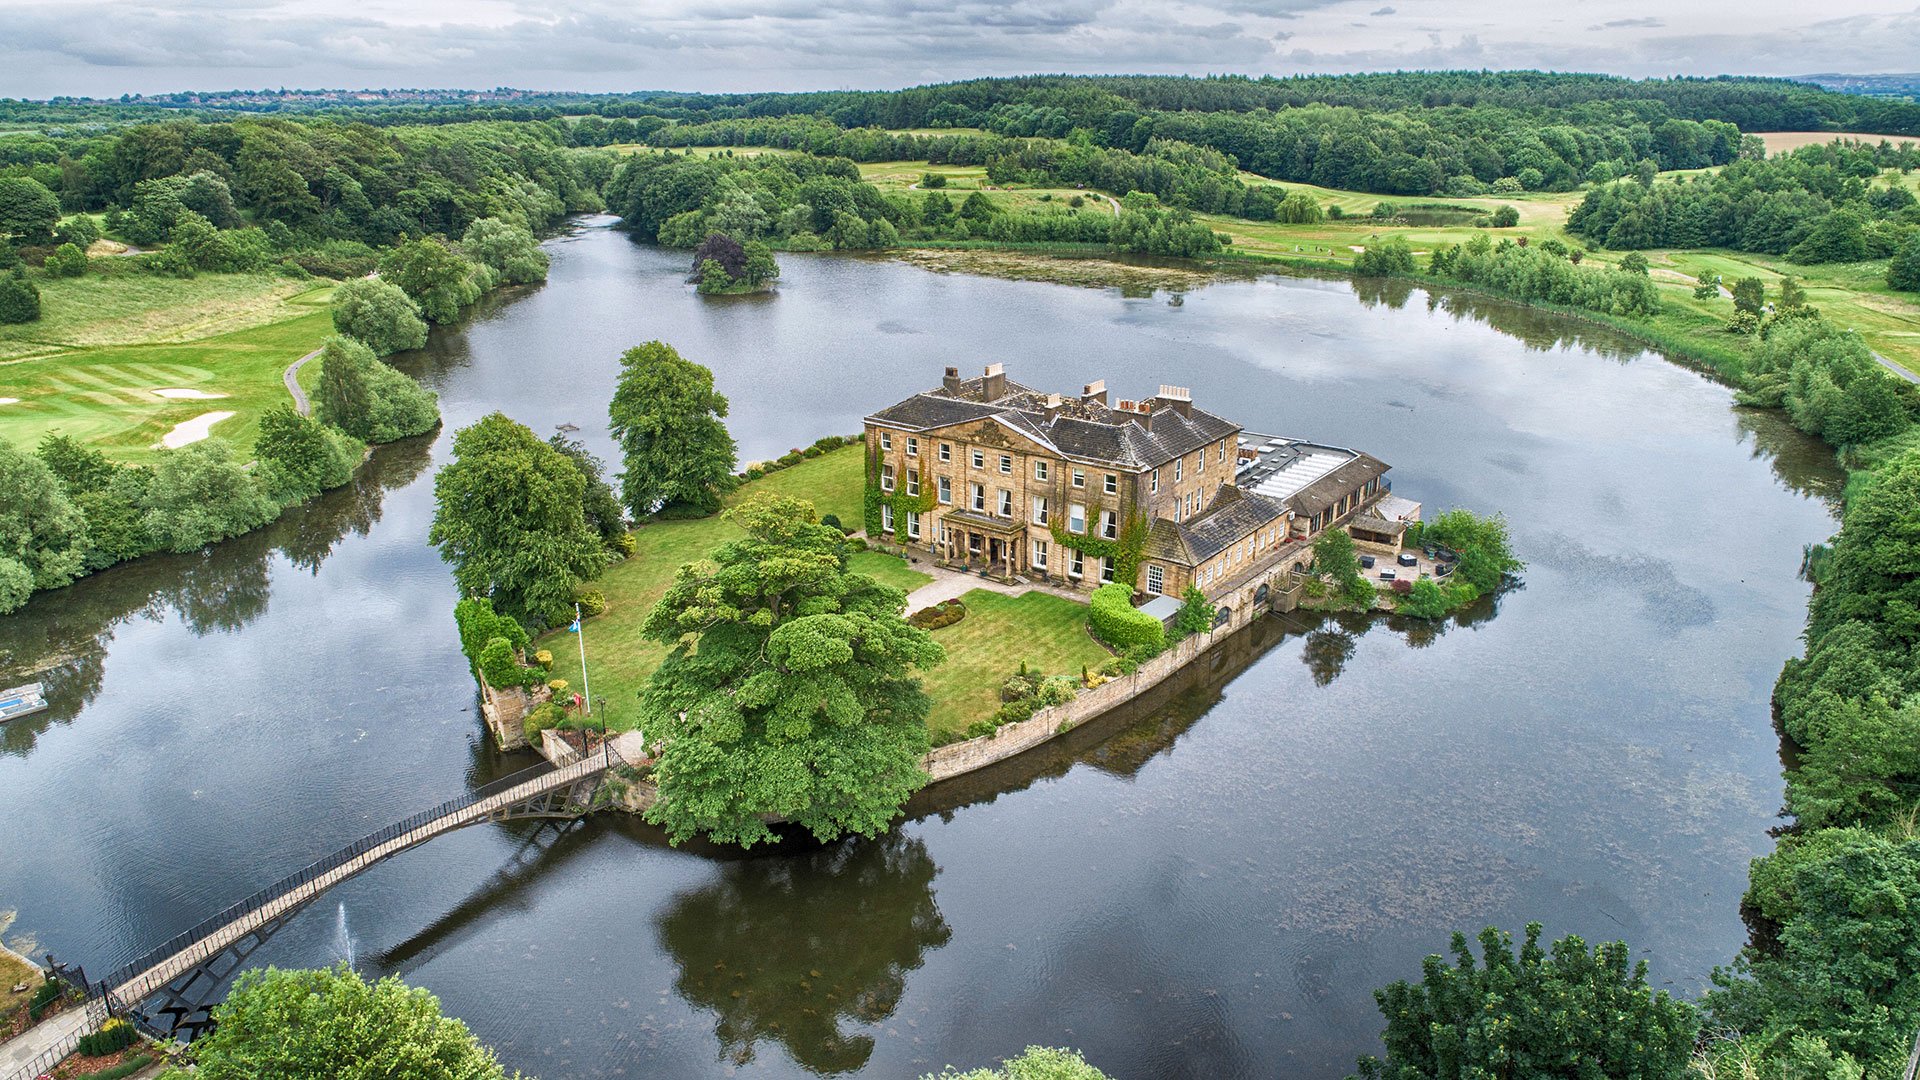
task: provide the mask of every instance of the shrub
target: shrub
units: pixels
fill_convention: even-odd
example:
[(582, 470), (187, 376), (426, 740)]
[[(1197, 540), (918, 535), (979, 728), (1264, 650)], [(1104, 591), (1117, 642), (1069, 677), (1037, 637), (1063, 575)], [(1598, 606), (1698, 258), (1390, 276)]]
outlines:
[(41, 317), (41, 301), (38, 289), (26, 277), (23, 269), (16, 268), (11, 275), (0, 279), (0, 324), (22, 324), (35, 321)]
[(820, 520), (820, 524), (834, 528), (843, 532), (847, 531), (844, 527), (840, 519), (835, 514), (829, 513), (821, 516)]
[(51, 277), (80, 277), (88, 270), (88, 259), (86, 253), (78, 246), (71, 243), (61, 245), (47, 257), (43, 267)]
[(100, 239), (102, 234), (99, 225), (88, 215), (76, 215), (61, 222), (55, 231), (55, 240), (64, 245), (70, 244), (78, 248), (84, 253), (92, 244)]
[(1189, 585), (1183, 596), (1183, 604), (1175, 619), (1174, 626), (1175, 633), (1182, 637), (1197, 633), (1204, 633), (1212, 631), (1217, 610), (1197, 587)]
[(120, 1017), (109, 1018), (99, 1031), (81, 1037), (75, 1047), (80, 1054), (91, 1057), (97, 1057), (115, 1053), (131, 1045), (135, 1040), (136, 1034), (132, 1025)]
[(477, 664), (480, 674), (487, 684), (497, 689), (530, 686), (537, 682), (537, 669), (521, 665), (516, 646), (507, 637), (494, 637), (486, 643), (479, 653)]
[(1425, 579), (1410, 583), (1404, 595), (1397, 598), (1397, 613), (1423, 619), (1435, 619), (1441, 617), (1451, 606), (1450, 599), (1445, 590), (1433, 580)]
[(1144, 650), (1149, 658), (1161, 651), (1165, 644), (1165, 630), (1159, 620), (1133, 607), (1131, 601), (1131, 590), (1125, 584), (1114, 582), (1100, 587), (1093, 592), (1089, 606), (1089, 625), (1095, 634), (1110, 647), (1131, 654), (1137, 650)]
[(583, 585), (575, 588), (573, 596), (581, 615), (591, 617), (603, 614), (607, 608), (607, 601), (604, 593), (599, 587)]
[(953, 598), (912, 613), (907, 620), (910, 625), (926, 630), (939, 629), (956, 624), (965, 617), (966, 611), (964, 604), (957, 598)]
[(523, 718), (523, 733), (530, 742), (538, 742), (541, 731), (560, 727), (566, 719), (565, 710), (557, 703), (547, 700), (529, 710)]
[(99, 1070), (77, 1075), (72, 1080), (120, 1080), (133, 1075), (150, 1065), (154, 1061), (153, 1055), (143, 1053), (133, 1055), (119, 1063)]
[(614, 538), (613, 545), (616, 552), (624, 558), (630, 558), (637, 553), (638, 544), (637, 539), (632, 532), (623, 531)]
[(789, 467), (800, 462), (803, 458), (802, 452), (798, 450), (794, 450), (782, 455), (776, 459), (777, 463), (783, 467)]
[(841, 436), (826, 436), (813, 443), (811, 448), (820, 452), (825, 452), (835, 450), (847, 445), (849, 440)]

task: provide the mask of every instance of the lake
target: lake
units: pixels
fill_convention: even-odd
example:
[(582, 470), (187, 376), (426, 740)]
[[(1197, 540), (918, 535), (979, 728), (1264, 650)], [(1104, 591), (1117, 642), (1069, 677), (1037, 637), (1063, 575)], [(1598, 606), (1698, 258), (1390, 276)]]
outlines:
[(347, 961), (430, 988), (514, 1069), (560, 1078), (733, 1075), (902, 1077), (987, 1063), (1033, 1044), (1076, 1046), (1116, 1077), (1341, 1077), (1379, 1043), (1373, 990), (1486, 924), (1631, 941), (1659, 985), (1690, 995), (1745, 939), (1737, 909), (1750, 859), (1768, 850), (1783, 788), (1767, 698), (1804, 622), (1803, 546), (1831, 534), (1840, 476), (1826, 450), (1770, 414), (1734, 409), (1729, 389), (1604, 331), (1505, 303), (1397, 286), (1274, 276), (1229, 278), (1171, 294), (942, 273), (881, 257), (787, 256), (776, 296), (704, 300), (683, 283), (685, 256), (635, 244), (597, 219), (553, 242), (549, 283), (494, 299), (399, 363), (438, 391), (447, 424), (438, 435), (380, 450), (358, 480), (254, 534), (194, 555), (153, 558), (87, 579), (0, 620), (0, 684), (44, 678), (53, 708), (0, 729), (0, 909), (18, 912), (8, 939), (103, 973), (256, 889), (368, 832), (529, 762), (488, 748), (450, 614), (456, 588), (425, 536), (453, 429), (499, 408), (544, 434), (567, 423), (612, 461), (605, 414), (623, 348), (658, 337), (713, 369), (747, 460), (859, 429), (864, 414), (938, 383), (942, 367), (1004, 363), (1015, 381), (1065, 393), (1103, 377), (1117, 396), (1145, 397), (1167, 382), (1248, 428), (1363, 449), (1391, 463), (1398, 495), (1507, 516), (1526, 569), (1522, 586), (1442, 627), (1355, 618), (1275, 617), (1242, 635), (1205, 671), (1028, 757), (923, 794), (886, 838), (747, 854), (672, 847), (635, 819), (477, 827), (433, 841), (336, 889), (274, 938), (258, 959), (297, 967)]

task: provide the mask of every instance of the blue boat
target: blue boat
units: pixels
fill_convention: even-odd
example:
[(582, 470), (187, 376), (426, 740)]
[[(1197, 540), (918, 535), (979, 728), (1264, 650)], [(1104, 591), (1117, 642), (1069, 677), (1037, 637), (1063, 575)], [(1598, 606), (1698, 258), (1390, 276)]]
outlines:
[(18, 717), (38, 712), (47, 708), (41, 683), (37, 682), (0, 690), (0, 722), (8, 721)]

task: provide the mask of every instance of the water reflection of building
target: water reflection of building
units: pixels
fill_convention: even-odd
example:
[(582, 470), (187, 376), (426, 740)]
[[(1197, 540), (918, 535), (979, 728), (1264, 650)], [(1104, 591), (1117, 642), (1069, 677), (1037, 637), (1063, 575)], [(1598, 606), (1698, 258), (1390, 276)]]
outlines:
[(1164, 385), (1150, 399), (1110, 401), (1104, 381), (1087, 384), (1076, 398), (1042, 392), (1011, 381), (998, 363), (965, 380), (950, 366), (940, 384), (866, 418), (870, 486), (878, 497), (878, 531), (905, 546), (925, 550), (943, 563), (1007, 578), (1019, 577), (1086, 589), (1114, 580), (1122, 565), (1137, 565), (1131, 588), (1151, 596), (1178, 596), (1192, 583), (1217, 602), (1256, 592), (1310, 560), (1310, 540), (1329, 527), (1347, 526), (1359, 539), (1396, 547), (1407, 522), (1418, 518), (1419, 504), (1389, 496), (1388, 465), (1360, 451), (1244, 432), (1238, 424), (1196, 407), (1188, 389)]

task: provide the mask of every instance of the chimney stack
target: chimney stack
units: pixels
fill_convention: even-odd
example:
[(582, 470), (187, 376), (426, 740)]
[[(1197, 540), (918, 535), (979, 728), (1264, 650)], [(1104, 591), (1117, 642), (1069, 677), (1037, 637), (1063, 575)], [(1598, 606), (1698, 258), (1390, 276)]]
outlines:
[(943, 388), (948, 395), (958, 395), (961, 385), (958, 367), (947, 366), (943, 378)]
[(1006, 396), (1007, 388), (1007, 380), (1004, 370), (1004, 364), (994, 363), (985, 367), (983, 389), (983, 400), (989, 402), (997, 401)]
[(1082, 403), (1091, 403), (1096, 402), (1104, 407), (1108, 402), (1107, 388), (1104, 380), (1097, 380), (1084, 385), (1081, 397)]
[(1192, 409), (1191, 393), (1190, 388), (1161, 384), (1157, 396), (1154, 400), (1156, 404), (1170, 407), (1184, 416), (1190, 417)]
[(1063, 405), (1063, 399), (1061, 395), (1057, 393), (1052, 393), (1047, 396), (1044, 406), (1046, 413), (1051, 416), (1058, 413), (1061, 409)]

